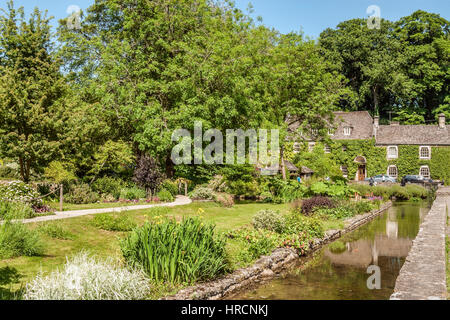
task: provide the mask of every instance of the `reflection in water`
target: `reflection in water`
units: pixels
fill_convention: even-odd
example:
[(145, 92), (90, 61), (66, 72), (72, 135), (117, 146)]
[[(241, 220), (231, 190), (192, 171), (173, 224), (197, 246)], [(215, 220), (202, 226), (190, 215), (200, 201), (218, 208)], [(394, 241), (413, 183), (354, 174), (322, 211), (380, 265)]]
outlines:
[[(384, 215), (333, 243), (326, 246), (311, 257), (303, 261), (288, 274), (280, 277), (254, 290), (248, 291), (231, 298), (244, 300), (261, 299), (307, 300), (329, 299), (338, 300), (361, 299), (388, 299), (393, 292), (397, 276), (411, 248), (413, 239), (417, 236), (420, 224), (429, 210), (425, 204), (415, 203), (397, 203)], [(369, 265), (378, 265), (381, 270), (381, 290), (368, 290), (366, 283), (369, 276), (366, 272)]]

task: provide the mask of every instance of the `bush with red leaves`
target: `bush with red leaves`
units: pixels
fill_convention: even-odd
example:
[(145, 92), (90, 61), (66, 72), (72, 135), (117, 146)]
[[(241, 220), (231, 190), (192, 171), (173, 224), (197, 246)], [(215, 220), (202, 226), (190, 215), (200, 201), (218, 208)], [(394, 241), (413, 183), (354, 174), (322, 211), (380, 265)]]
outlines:
[(331, 199), (327, 197), (319, 196), (317, 196), (303, 201), (302, 206), (302, 212), (303, 214), (308, 216), (312, 214), (316, 208), (334, 208), (336, 207), (336, 203)]

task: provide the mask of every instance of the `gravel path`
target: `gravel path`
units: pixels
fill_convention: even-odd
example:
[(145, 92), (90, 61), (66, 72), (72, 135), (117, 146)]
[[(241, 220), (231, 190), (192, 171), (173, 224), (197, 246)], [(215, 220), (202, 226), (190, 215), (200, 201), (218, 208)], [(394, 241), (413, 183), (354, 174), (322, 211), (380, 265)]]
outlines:
[(55, 215), (46, 216), (38, 217), (31, 219), (21, 220), (17, 220), (25, 223), (32, 223), (49, 221), (67, 219), (83, 216), (89, 215), (93, 215), (103, 213), (107, 213), (129, 211), (143, 210), (158, 207), (173, 207), (187, 205), (193, 202), (188, 197), (182, 196), (177, 196), (176, 200), (171, 203), (158, 204), (148, 205), (142, 205), (122, 207), (95, 209), (80, 210), (74, 211), (56, 212)]

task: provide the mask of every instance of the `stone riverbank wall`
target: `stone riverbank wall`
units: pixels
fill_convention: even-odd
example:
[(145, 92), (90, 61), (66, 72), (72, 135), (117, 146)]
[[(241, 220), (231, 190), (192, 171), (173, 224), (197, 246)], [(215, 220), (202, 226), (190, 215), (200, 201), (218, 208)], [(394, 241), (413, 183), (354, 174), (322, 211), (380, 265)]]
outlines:
[[(248, 268), (240, 269), (229, 275), (221, 279), (191, 287), (182, 290), (175, 295), (160, 300), (219, 300), (243, 290), (274, 278), (278, 274), (288, 269), (298, 263), (299, 256), (296, 251), (292, 249), (281, 248), (275, 250), (271, 255), (260, 258), (254, 265)], [(325, 244), (335, 240), (346, 234), (367, 223), (383, 213), (392, 206), (392, 202), (385, 203), (378, 209), (368, 213), (354, 217), (346, 221), (344, 230), (333, 230), (327, 231), (324, 239), (316, 239), (311, 245), (311, 252), (317, 250)]]
[(390, 300), (442, 300), (447, 299), (446, 274), (445, 238), (447, 223), (447, 211), (450, 207), (450, 187), (447, 187), (438, 189), (436, 198), (430, 211), (422, 223), (418, 234), (415, 240), (397, 279), (394, 293), (393, 293)]

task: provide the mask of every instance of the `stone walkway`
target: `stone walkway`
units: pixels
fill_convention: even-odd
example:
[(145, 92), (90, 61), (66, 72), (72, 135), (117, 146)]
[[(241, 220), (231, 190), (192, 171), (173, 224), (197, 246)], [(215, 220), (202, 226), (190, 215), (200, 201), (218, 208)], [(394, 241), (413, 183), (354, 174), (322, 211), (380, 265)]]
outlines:
[(446, 277), (446, 268), (445, 239), (447, 227), (447, 207), (450, 207), (450, 187), (438, 189), (436, 200), (421, 226), (418, 234), (409, 253), (397, 279), (394, 293), (391, 297), (391, 300), (444, 300), (447, 298)]
[(48, 221), (67, 219), (72, 218), (89, 215), (104, 213), (120, 212), (129, 211), (142, 210), (149, 209), (157, 207), (173, 207), (191, 204), (192, 200), (187, 197), (183, 196), (177, 196), (176, 200), (171, 203), (158, 204), (121, 207), (109, 208), (80, 210), (74, 211), (56, 212), (55, 215), (45, 216), (33, 218), (34, 219), (18, 220), (24, 223), (32, 223)]

